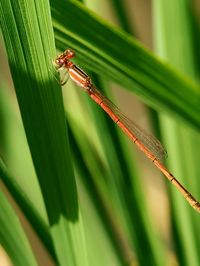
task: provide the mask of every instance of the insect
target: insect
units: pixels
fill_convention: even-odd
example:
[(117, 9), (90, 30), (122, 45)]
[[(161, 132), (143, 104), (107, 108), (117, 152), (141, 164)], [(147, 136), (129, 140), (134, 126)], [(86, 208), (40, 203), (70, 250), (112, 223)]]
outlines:
[[(96, 102), (110, 117), (142, 152), (150, 159), (153, 163), (164, 175), (180, 192), (192, 207), (198, 212), (200, 212), (200, 204), (187, 190), (173, 175), (164, 165), (160, 159), (166, 155), (166, 151), (158, 140), (152, 135), (147, 133), (138, 126), (121, 112), (119, 108), (114, 104), (98, 90), (93, 83), (90, 77), (81, 69), (70, 60), (75, 57), (75, 52), (71, 49), (66, 49), (63, 53), (56, 58), (54, 63), (57, 70), (62, 69), (66, 69), (68, 73), (70, 78), (90, 96), (92, 100)], [(67, 81), (62, 81), (61, 84), (64, 85)]]

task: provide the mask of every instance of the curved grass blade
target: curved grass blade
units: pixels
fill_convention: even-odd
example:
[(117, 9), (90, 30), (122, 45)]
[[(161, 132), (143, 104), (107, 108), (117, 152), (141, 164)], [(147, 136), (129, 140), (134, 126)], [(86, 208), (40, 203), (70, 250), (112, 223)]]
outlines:
[(3, 246), (13, 263), (13, 265), (19, 266), (26, 265), (34, 266), (38, 265), (33, 254), (30, 246), (24, 232), (22, 228), (19, 220), (17, 216), (6, 198), (2, 191), (0, 191), (0, 244)]
[(18, 185), (14, 180), (9, 174), (7, 169), (1, 158), (0, 159), (0, 177), (8, 190), (19, 206), (23, 213), (31, 224), (45, 246), (49, 252), (49, 253), (53, 258), (56, 262), (56, 257), (53, 245), (48, 226), (46, 225), (35, 208), (29, 200), (25, 193), (21, 191), (20, 187)]
[[(187, 77), (180, 74), (165, 63), (160, 61), (131, 37), (111, 26), (96, 16), (80, 3), (76, 1), (59, 2), (52, 0), (51, 7), (56, 38), (59, 49), (63, 50), (68, 46), (74, 49), (78, 52), (77, 58), (80, 58), (79, 62), (99, 74), (115, 81), (132, 91), (148, 104), (158, 110), (164, 111), (174, 116), (186, 121), (198, 129), (200, 128), (200, 118), (199, 114), (200, 110), (199, 98), (200, 96), (199, 87), (191, 80)], [(76, 22), (79, 17), (79, 23)]]

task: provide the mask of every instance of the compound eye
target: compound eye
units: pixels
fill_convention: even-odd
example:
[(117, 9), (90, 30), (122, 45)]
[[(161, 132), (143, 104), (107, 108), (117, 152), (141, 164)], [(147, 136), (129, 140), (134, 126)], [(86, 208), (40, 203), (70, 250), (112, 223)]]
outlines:
[(75, 52), (73, 50), (69, 49), (67, 49), (65, 53), (67, 58), (70, 59), (74, 57), (75, 56)]
[(64, 65), (64, 60), (60, 58), (58, 58), (55, 60), (55, 64), (59, 67), (62, 67), (63, 63)]

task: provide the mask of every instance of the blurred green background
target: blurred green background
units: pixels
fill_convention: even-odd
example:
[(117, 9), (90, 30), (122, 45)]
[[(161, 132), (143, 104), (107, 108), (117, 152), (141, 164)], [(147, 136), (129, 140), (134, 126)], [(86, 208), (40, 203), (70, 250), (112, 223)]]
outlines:
[(3, 261), (6, 252), (11, 265), (103, 265), (107, 266), (118, 265), (182, 265), (198, 266), (200, 259), (200, 238), (198, 231), (200, 224), (200, 216), (190, 207), (179, 193), (159, 172), (152, 164), (126, 137), (88, 96), (69, 80), (61, 90), (52, 62), (56, 55), (68, 47), (72, 48), (78, 53), (75, 62), (89, 74), (98, 88), (114, 102), (130, 118), (140, 126), (160, 139), (169, 154), (164, 163), (194, 196), (200, 199), (199, 162), (200, 138), (199, 133), (200, 123), (199, 48), (200, 26), (199, 15), (200, 5), (198, 1), (180, 0), (174, 1), (148, 0), (56, 1), (31, 1), (30, 6), (23, 0), (14, 1), (10, 0), (0, 4), (2, 34), (0, 48), (1, 63), (0, 68), (0, 188), (0, 265), (8, 265)]

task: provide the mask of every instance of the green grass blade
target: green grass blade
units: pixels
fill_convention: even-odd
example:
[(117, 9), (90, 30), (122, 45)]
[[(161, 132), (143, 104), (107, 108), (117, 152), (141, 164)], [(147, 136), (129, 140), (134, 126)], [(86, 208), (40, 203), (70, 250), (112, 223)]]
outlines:
[(30, 246), (24, 232), (22, 228), (19, 220), (17, 216), (4, 195), (2, 191), (0, 191), (0, 244), (3, 246), (13, 263), (13, 265), (20, 266), (27, 265), (34, 266), (38, 265), (35, 259)]
[(22, 191), (27, 195), (30, 201), (37, 210), (37, 211), (45, 222), (48, 225), (48, 220), (40, 187), (36, 175), (33, 164), (24, 129), (17, 104), (17, 98), (12, 96), (12, 91), (7, 85), (3, 85), (0, 90), (0, 112), (2, 118), (0, 122), (1, 128), (1, 132), (3, 132), (3, 138), (0, 138), (0, 145), (2, 152), (2, 157), (6, 165), (6, 168), (9, 169), (9, 174), (13, 177), (13, 181), (17, 183)]
[[(118, 229), (111, 218), (114, 215), (111, 209), (110, 205), (106, 196), (106, 191), (101, 184), (101, 178), (100, 171), (105, 177), (106, 171), (96, 151), (89, 142), (86, 137), (83, 139), (87, 146), (87, 154), (94, 168), (94, 163), (91, 161), (90, 154), (94, 157), (96, 162), (95, 171), (95, 175), (92, 175), (91, 170), (87, 167), (87, 163), (84, 156), (84, 150), (80, 148), (70, 127), (69, 126), (69, 130), (70, 142), (73, 147), (73, 155), (75, 164), (80, 176), (81, 180), (85, 187), (90, 198), (103, 225), (103, 229), (104, 229), (115, 253), (114, 253), (120, 265), (126, 265), (127, 260), (126, 256), (127, 254), (124, 250), (122, 241), (118, 241), (119, 233), (120, 230), (116, 230)], [(93, 252), (98, 257), (98, 249), (93, 248)], [(83, 228), (88, 228), (87, 223)], [(97, 170), (99, 165), (100, 167), (99, 171)], [(83, 131), (81, 135), (84, 135)]]
[(18, 185), (14, 180), (9, 174), (8, 171), (1, 158), (0, 159), (0, 177), (5, 185), (9, 192), (15, 200), (23, 213), (34, 229), (49, 252), (49, 253), (56, 261), (56, 257), (51, 237), (50, 236), (49, 229), (40, 216), (37, 211), (29, 200), (27, 196), (22, 191)]
[(126, 9), (127, 6), (125, 2), (121, 0), (111, 0), (112, 5), (115, 10), (116, 15), (119, 21), (120, 25), (125, 32), (129, 33), (133, 33), (133, 30), (131, 26), (129, 21), (128, 21)]
[[(184, 0), (170, 1), (165, 2), (154, 0), (154, 17), (155, 41), (157, 50), (160, 55), (169, 61), (184, 73), (191, 76), (194, 80), (197, 76), (197, 67), (195, 63), (195, 53), (193, 41), (192, 16), (189, 2)], [(168, 164), (174, 173), (188, 188), (192, 192), (200, 199), (199, 182), (199, 175), (200, 173), (198, 165), (200, 138), (199, 134), (191, 130), (186, 124), (182, 123), (178, 125), (171, 119), (167, 116), (161, 116), (161, 121), (163, 137), (167, 145), (169, 156)], [(175, 190), (171, 189), (173, 217), (173, 229), (176, 252), (180, 265), (198, 265), (200, 258), (199, 253), (200, 243), (200, 239), (197, 233), (199, 225), (199, 215), (194, 212), (181, 198)]]
[[(168, 66), (157, 59), (139, 44), (131, 37), (112, 27), (102, 20), (97, 17), (80, 3), (76, 1), (59, 2), (52, 0), (51, 5), (54, 28), (57, 41), (57, 46), (63, 51), (68, 45), (78, 51), (77, 56), (80, 60), (82, 65), (86, 66), (97, 73), (109, 78), (131, 90), (147, 103), (158, 110), (165, 111), (172, 115), (183, 119), (197, 128), (200, 128), (200, 120), (199, 113), (200, 109), (199, 100), (199, 90), (197, 85), (187, 77), (183, 76)], [(79, 23), (76, 22), (78, 17)]]
[(53, 34), (50, 16), (50, 9), (47, 1), (36, 1), (28, 3), (22, 0), (20, 1), (4, 1), (0, 3), (1, 26), (6, 46), (11, 71), (26, 133), (33, 160), (43, 195), (48, 215), (53, 240), (58, 260), (60, 265), (87, 265), (86, 259), (82, 225), (77, 200), (76, 187), (72, 168), (66, 129), (66, 125), (62, 100), (61, 90), (52, 73), (52, 59), (55, 55)]

